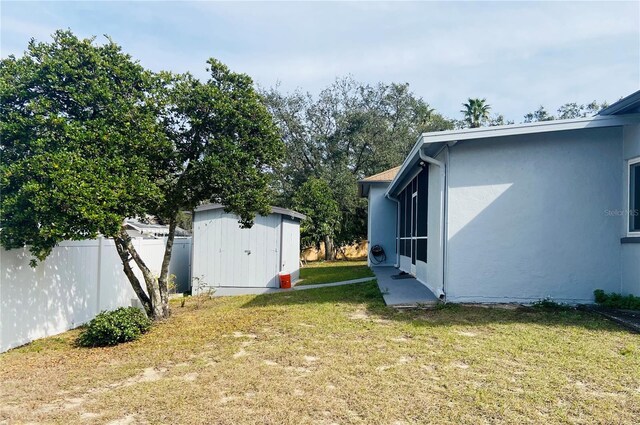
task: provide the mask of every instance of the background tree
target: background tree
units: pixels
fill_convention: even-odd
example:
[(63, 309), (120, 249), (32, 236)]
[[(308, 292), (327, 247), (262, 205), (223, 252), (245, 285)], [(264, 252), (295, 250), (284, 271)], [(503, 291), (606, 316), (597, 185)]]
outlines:
[(464, 121), (468, 127), (473, 128), (479, 127), (486, 123), (490, 120), (490, 114), (491, 106), (486, 103), (486, 99), (469, 98), (467, 103), (463, 103), (462, 105), (464, 109), (460, 111), (464, 114)]
[(308, 216), (301, 224), (302, 240), (302, 247), (314, 246), (319, 250), (321, 241), (325, 246), (325, 260), (334, 260), (333, 240), (340, 229), (340, 217), (341, 217), (339, 205), (333, 197), (331, 189), (325, 180), (317, 178), (311, 178), (301, 186), (294, 196), (292, 202), (294, 208), (298, 211)]
[(278, 174), (276, 189), (279, 196), (279, 203), (286, 206), (293, 206), (293, 198), (299, 187), (312, 178), (325, 180), (333, 197), (340, 207), (340, 226), (334, 229), (332, 245), (339, 246), (357, 241), (366, 236), (366, 200), (357, 197), (357, 180), (365, 176), (377, 173), (401, 164), (421, 132), (449, 129), (453, 127), (453, 123), (435, 112), (426, 102), (412, 93), (408, 84), (385, 84), (369, 85), (357, 82), (350, 78), (342, 78), (335, 81), (315, 98), (306, 92), (282, 93), (276, 88), (263, 91), (264, 98), (278, 126), (287, 149), (283, 168)]
[(536, 111), (529, 113), (524, 116), (524, 122), (526, 123), (552, 120), (557, 119), (570, 119), (583, 118), (595, 115), (601, 110), (608, 106), (607, 102), (600, 103), (594, 100), (594, 101), (586, 105), (573, 102), (562, 105), (557, 111), (557, 115), (549, 114), (543, 106), (540, 106)]
[[(282, 156), (282, 146), (271, 118), (247, 75), (234, 73), (215, 59), (209, 61), (211, 77), (204, 83), (189, 76), (153, 75), (135, 63), (112, 42), (102, 46), (94, 46), (93, 39), (79, 40), (69, 32), (57, 32), (51, 44), (31, 42), (23, 58), (10, 57), (0, 63), (0, 113), (2, 144), (0, 219), (0, 243), (8, 249), (28, 245), (36, 258), (43, 260), (56, 244), (64, 240), (93, 238), (100, 234), (113, 238), (125, 272), (149, 316), (157, 320), (168, 316), (168, 269), (179, 212), (209, 200), (225, 204), (226, 210), (237, 213), (243, 226), (251, 226), (255, 213), (266, 213), (269, 209), (269, 174)], [(160, 276), (155, 277), (138, 254), (122, 225), (125, 218), (154, 214), (170, 224)], [(142, 271), (146, 293), (133, 271), (131, 261)]]
[(556, 119), (554, 116), (548, 113), (545, 108), (541, 105), (536, 111), (529, 113), (524, 116), (524, 122), (526, 123), (542, 121), (548, 121)]

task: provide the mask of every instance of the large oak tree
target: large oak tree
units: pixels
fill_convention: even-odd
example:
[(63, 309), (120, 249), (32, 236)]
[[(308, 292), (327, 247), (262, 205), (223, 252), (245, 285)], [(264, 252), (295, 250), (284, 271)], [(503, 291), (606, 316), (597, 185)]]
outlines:
[[(411, 92), (408, 84), (382, 83), (372, 85), (360, 83), (351, 78), (341, 78), (315, 96), (304, 92), (283, 93), (277, 87), (263, 92), (267, 104), (279, 128), (284, 142), (287, 147), (284, 166), (278, 176), (280, 203), (306, 210), (312, 209), (314, 205), (310, 196), (302, 196), (299, 192), (306, 182), (312, 181), (309, 187), (317, 187), (317, 179), (325, 181), (329, 191), (323, 194), (323, 202), (332, 203), (330, 196), (339, 207), (339, 221), (330, 220), (326, 222), (337, 223), (330, 229), (321, 225), (327, 232), (323, 237), (317, 234), (317, 226), (303, 226), (303, 230), (314, 228), (313, 232), (303, 232), (304, 239), (323, 240), (337, 248), (366, 237), (366, 201), (357, 197), (357, 181), (365, 176), (374, 174), (401, 164), (421, 132), (453, 129), (453, 123), (434, 111), (425, 101)], [(334, 252), (328, 248), (325, 259), (332, 259)]]

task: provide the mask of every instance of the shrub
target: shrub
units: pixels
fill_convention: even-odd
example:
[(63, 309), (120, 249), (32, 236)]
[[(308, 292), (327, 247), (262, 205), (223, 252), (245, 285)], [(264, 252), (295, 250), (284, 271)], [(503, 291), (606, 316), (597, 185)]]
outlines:
[(559, 303), (550, 298), (544, 298), (532, 303), (532, 307), (536, 309), (543, 310), (570, 310), (573, 308), (568, 305), (563, 303)]
[(632, 295), (623, 295), (618, 293), (614, 293), (606, 294), (602, 289), (598, 289), (594, 291), (594, 296), (596, 303), (606, 307), (612, 308), (636, 310), (640, 310), (640, 297)]
[(111, 346), (137, 339), (151, 328), (152, 322), (140, 309), (133, 307), (121, 308), (111, 311), (105, 311), (100, 313), (93, 319), (89, 323), (86, 329), (82, 332), (78, 338), (78, 345), (86, 347), (107, 346)]

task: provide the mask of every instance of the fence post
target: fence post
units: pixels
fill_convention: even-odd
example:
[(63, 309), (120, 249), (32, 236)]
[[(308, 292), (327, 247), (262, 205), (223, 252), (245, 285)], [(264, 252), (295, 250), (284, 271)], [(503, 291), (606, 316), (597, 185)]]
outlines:
[(100, 301), (101, 285), (101, 276), (102, 258), (103, 236), (99, 236), (98, 241), (98, 254), (97, 269), (96, 292), (97, 290), (96, 299), (96, 316), (100, 312), (101, 300)]

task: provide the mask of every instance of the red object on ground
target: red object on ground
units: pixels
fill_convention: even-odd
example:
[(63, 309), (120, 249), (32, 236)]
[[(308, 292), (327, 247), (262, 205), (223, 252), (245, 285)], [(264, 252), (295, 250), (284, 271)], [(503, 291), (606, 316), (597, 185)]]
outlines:
[(291, 277), (290, 273), (284, 272), (280, 272), (279, 274), (280, 288), (282, 288), (286, 289), (291, 288)]

